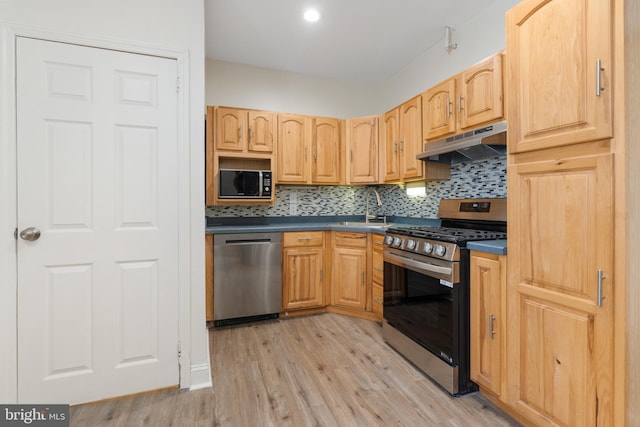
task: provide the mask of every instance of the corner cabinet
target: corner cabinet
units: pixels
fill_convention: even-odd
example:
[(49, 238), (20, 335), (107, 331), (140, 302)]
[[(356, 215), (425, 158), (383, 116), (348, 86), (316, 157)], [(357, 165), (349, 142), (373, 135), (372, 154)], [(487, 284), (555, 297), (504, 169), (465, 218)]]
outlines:
[(506, 324), (505, 320), (506, 310), (506, 256), (490, 254), (482, 252), (471, 251), (470, 262), (470, 369), (471, 379), (477, 383), (483, 391), (488, 391), (500, 399), (503, 394), (505, 377), (504, 354), (506, 347)]
[(503, 76), (503, 54), (499, 53), (465, 70), (458, 75), (437, 85), (423, 93), (423, 138), (427, 141), (445, 137), (483, 124), (497, 121), (504, 117)]
[(308, 232), (283, 232), (283, 262), (282, 309), (285, 313), (289, 310), (316, 308), (325, 306), (325, 296), (328, 277), (326, 273), (325, 256), (325, 231), (310, 231)]
[(333, 231), (333, 251), (331, 301), (333, 306), (364, 311), (370, 306), (370, 295), (368, 290), (370, 281), (369, 255), (370, 245), (369, 233)]

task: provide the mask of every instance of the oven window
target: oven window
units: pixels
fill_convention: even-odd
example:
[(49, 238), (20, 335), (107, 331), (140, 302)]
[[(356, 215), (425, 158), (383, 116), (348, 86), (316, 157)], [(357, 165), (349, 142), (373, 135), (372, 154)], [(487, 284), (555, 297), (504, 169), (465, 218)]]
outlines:
[(457, 363), (457, 353), (454, 349), (454, 331), (458, 323), (454, 318), (454, 293), (453, 289), (440, 284), (440, 280), (432, 277), (385, 262), (384, 267), (384, 319), (395, 328), (423, 346), (442, 359), (451, 364)]

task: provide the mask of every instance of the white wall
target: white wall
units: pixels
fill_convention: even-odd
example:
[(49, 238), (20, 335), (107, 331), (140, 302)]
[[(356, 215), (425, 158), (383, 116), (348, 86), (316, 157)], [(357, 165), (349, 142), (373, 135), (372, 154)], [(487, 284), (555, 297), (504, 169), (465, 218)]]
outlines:
[(496, 0), (487, 7), (483, 12), (452, 32), (452, 41), (457, 44), (457, 48), (448, 53), (444, 48), (444, 26), (442, 39), (380, 86), (377, 91), (379, 97), (378, 104), (382, 111), (386, 111), (482, 60), (505, 48), (506, 44), (505, 12), (521, 0)]
[[(15, 198), (15, 191), (9, 183), (16, 178), (8, 176), (6, 159), (14, 156), (15, 135), (8, 130), (15, 115), (15, 108), (3, 100), (13, 96), (5, 91), (12, 84), (8, 80), (14, 66), (7, 52), (11, 49), (7, 28), (21, 28), (36, 31), (118, 42), (145, 46), (149, 48), (188, 51), (189, 88), (185, 107), (189, 137), (188, 182), (191, 191), (184, 191), (190, 212), (188, 218), (190, 230), (186, 250), (190, 264), (185, 266), (190, 284), (190, 300), (185, 303), (191, 309), (192, 317), (186, 331), (190, 338), (191, 373), (192, 386), (209, 381), (208, 338), (206, 327), (204, 301), (204, 269), (204, 137), (203, 120), (205, 112), (204, 88), (204, 0), (122, 0), (100, 1), (74, 0), (0, 0), (0, 29), (5, 28), (0, 38), (4, 45), (0, 45), (0, 194), (3, 200)], [(13, 235), (15, 224), (15, 211), (5, 207), (10, 204), (4, 203), (0, 205), (0, 336), (10, 342), (15, 342), (15, 288), (10, 282), (15, 279), (15, 242)], [(15, 377), (10, 367), (15, 364), (14, 344), (6, 345), (2, 342), (0, 353), (0, 402), (8, 403), (15, 399)]]
[(374, 86), (360, 85), (348, 82), (316, 78), (274, 70), (211, 60), (206, 60), (206, 105), (221, 105), (344, 118), (378, 114), (386, 111), (483, 59), (505, 48), (505, 24), (504, 13), (520, 0), (494, 0), (484, 12), (453, 32), (453, 40), (458, 43), (458, 48), (447, 54), (441, 40), (385, 82)]
[(340, 81), (311, 77), (300, 74), (213, 60), (206, 60), (206, 105), (218, 105), (269, 110), (274, 111), (345, 118), (379, 113), (375, 101), (375, 92), (371, 87)]

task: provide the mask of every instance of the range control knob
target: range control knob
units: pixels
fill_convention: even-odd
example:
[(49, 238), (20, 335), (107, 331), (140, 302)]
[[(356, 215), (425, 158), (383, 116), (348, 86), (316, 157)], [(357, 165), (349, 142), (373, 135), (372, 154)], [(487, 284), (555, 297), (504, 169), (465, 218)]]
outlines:
[(396, 247), (400, 247), (402, 243), (402, 240), (398, 237), (394, 237), (393, 240), (392, 246)]
[(427, 242), (425, 242), (423, 246), (423, 251), (428, 254), (432, 252), (433, 250), (433, 246), (431, 243)]
[(385, 245), (390, 246), (392, 243), (394, 239), (393, 236), (387, 235), (386, 237), (385, 235), (384, 243)]
[(407, 239), (406, 245), (409, 250), (414, 250), (416, 247), (417, 242), (415, 240), (409, 239), (408, 241)]
[(438, 245), (435, 245), (434, 251), (435, 255), (439, 256), (441, 257), (445, 255), (446, 251), (446, 250), (445, 246), (437, 244)]

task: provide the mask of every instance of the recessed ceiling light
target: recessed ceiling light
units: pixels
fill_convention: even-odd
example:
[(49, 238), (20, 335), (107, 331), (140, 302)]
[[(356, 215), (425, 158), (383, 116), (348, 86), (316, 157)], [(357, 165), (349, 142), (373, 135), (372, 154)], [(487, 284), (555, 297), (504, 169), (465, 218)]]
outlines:
[(315, 22), (319, 20), (320, 18), (320, 13), (315, 9), (309, 8), (311, 9), (307, 9), (304, 13), (304, 19), (309, 22)]

